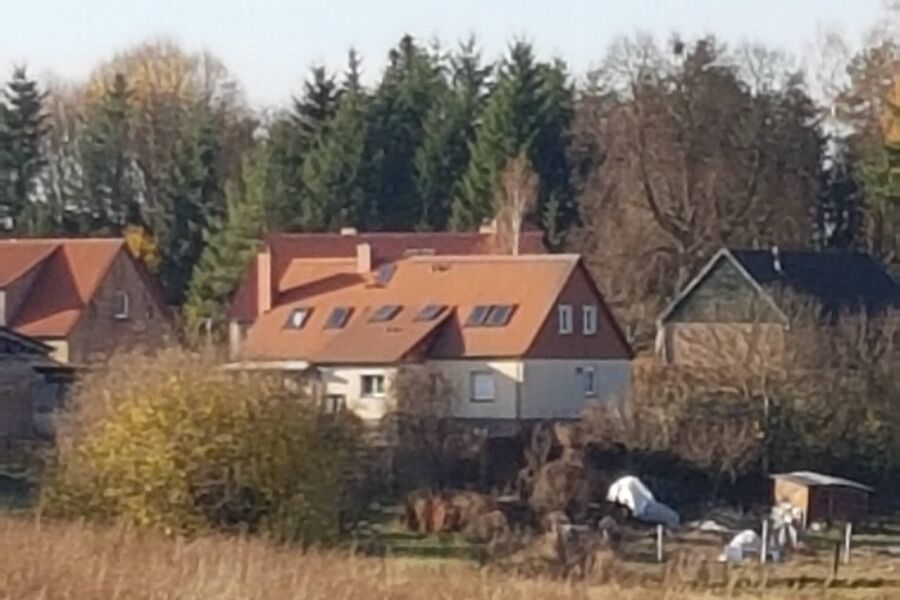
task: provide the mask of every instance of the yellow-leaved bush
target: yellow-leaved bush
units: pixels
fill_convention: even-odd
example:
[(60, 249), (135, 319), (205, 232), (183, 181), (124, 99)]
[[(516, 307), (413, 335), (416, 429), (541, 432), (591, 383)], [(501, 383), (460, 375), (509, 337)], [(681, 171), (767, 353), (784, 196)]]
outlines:
[(57, 449), (47, 474), (42, 496), (42, 510), (46, 515), (120, 521), (173, 533), (186, 534), (213, 529), (261, 532), (282, 540), (327, 541), (338, 534), (355, 458), (356, 425), (348, 415), (321, 415), (302, 394), (288, 391), (280, 377), (230, 373), (206, 358), (173, 350), (154, 358), (130, 356), (114, 360), (105, 371), (88, 375), (79, 386), (70, 409), (61, 421)]

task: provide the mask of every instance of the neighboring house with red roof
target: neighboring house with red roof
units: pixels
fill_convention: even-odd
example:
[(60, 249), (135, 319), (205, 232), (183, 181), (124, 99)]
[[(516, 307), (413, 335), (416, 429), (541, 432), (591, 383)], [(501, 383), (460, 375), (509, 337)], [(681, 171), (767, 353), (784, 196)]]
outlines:
[(81, 364), (103, 362), (116, 350), (161, 346), (174, 333), (171, 320), (158, 286), (140, 261), (133, 257), (122, 239), (49, 239), (0, 239), (0, 325), (48, 345), (53, 349), (53, 358), (64, 363)]
[(328, 406), (344, 405), (365, 419), (378, 420), (396, 408), (390, 393), (393, 381), (402, 367), (427, 365), (444, 374), (455, 390), (450, 412), (454, 417), (486, 422), (577, 418), (588, 405), (623, 397), (631, 383), (630, 347), (579, 256), (543, 254), (539, 237), (528, 235), (522, 242), (536, 253), (499, 254), (491, 244), (491, 233), (455, 234), (378, 233), (275, 236), (266, 242), (235, 297), (232, 314), (234, 368), (318, 373)]

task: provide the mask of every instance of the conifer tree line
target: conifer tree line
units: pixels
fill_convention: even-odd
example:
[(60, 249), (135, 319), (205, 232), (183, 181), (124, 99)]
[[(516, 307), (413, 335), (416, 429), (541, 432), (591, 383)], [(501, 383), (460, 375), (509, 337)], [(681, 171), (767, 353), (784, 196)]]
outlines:
[(384, 69), (368, 73), (365, 59), (351, 49), (341, 73), (317, 66), (296, 75), (302, 83), (291, 101), (274, 113), (251, 110), (227, 68), (209, 53), (189, 53), (170, 41), (145, 42), (97, 66), (86, 83), (37, 82), (24, 66), (14, 68), (0, 95), (0, 234), (20, 236), (125, 235), (131, 247), (159, 276), (170, 303), (183, 307), (190, 324), (221, 316), (241, 272), (266, 231), (335, 231), (347, 225), (363, 230), (472, 231), (502, 210), (501, 174), (512, 164), (532, 170), (537, 183), (525, 223), (544, 232), (548, 247), (585, 253), (625, 322), (638, 328), (716, 248), (726, 245), (868, 249), (891, 264), (900, 256), (900, 81), (897, 43), (889, 36), (876, 37), (847, 64), (840, 87), (826, 102), (811, 93), (810, 77), (775, 51), (757, 46), (729, 47), (713, 38), (663, 43), (637, 36), (613, 43), (590, 74), (573, 74), (560, 58), (542, 56), (528, 41), (514, 40), (501, 57), (486, 57), (474, 39), (444, 48), (406, 35), (389, 51)]

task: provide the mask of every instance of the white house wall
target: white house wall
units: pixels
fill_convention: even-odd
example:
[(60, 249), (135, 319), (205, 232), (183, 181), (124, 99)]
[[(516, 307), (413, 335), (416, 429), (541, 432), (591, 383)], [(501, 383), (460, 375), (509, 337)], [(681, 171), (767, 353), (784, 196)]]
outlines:
[[(626, 360), (576, 360), (532, 359), (524, 361), (524, 380), (520, 419), (568, 419), (577, 418), (592, 405), (607, 406), (611, 403), (625, 400), (631, 385), (631, 363)], [(596, 396), (585, 396), (583, 371), (588, 368), (593, 368), (596, 376)]]
[[(322, 367), (321, 372), (326, 394), (344, 396), (347, 408), (363, 420), (378, 420), (395, 409), (395, 403), (390, 397), (390, 391), (398, 369), (392, 367)], [(361, 380), (364, 375), (381, 375), (385, 377), (385, 396), (376, 398), (362, 396)]]
[[(456, 395), (451, 412), (454, 417), (470, 419), (515, 419), (517, 412), (517, 389), (523, 380), (522, 371), (522, 362), (518, 360), (442, 360), (429, 363), (447, 377), (456, 391)], [(494, 374), (495, 398), (494, 402), (472, 402), (470, 396), (470, 382), (471, 374), (480, 371)]]

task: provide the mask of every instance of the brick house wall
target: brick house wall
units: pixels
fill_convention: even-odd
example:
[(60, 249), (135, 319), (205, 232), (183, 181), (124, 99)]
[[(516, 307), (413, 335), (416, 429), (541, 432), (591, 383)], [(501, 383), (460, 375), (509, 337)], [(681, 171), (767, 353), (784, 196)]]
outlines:
[[(69, 363), (94, 363), (107, 361), (114, 352), (138, 349), (150, 349), (163, 347), (174, 338), (174, 328), (160, 297), (151, 289), (132, 258), (123, 249), (115, 258), (88, 306), (68, 337), (67, 351)], [(118, 316), (121, 306), (121, 292), (128, 295), (128, 317)]]

